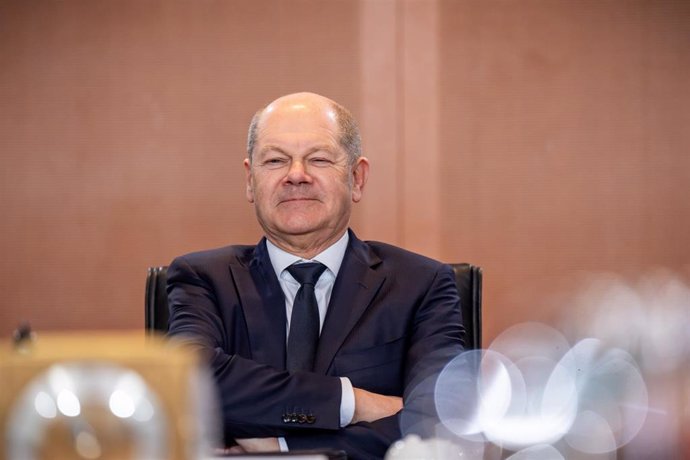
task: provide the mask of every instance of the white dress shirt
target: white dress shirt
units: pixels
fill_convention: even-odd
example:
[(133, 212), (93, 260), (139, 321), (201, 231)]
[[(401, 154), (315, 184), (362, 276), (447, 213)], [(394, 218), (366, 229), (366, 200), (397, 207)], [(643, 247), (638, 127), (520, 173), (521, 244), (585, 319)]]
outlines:
[[(291, 265), (298, 263), (315, 262), (322, 263), (326, 268), (315, 285), (315, 294), (318, 306), (320, 330), (322, 329), (334, 284), (345, 254), (349, 239), (347, 230), (338, 241), (310, 260), (304, 259), (284, 251), (267, 240), (267, 248), (270, 260), (284, 294), (286, 306), (286, 315), (287, 319), (286, 330), (288, 336), (294, 300), (300, 285), (286, 269)], [(341, 376), (342, 393), (340, 411), (340, 424), (342, 428), (351, 422), (354, 415), (355, 404), (353, 387), (349, 379)], [(284, 438), (278, 438), (282, 450), (288, 450)]]

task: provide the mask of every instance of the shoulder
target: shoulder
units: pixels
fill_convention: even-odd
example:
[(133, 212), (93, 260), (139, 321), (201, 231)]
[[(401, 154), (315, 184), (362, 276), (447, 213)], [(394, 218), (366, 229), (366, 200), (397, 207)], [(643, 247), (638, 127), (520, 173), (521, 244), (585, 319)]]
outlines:
[(193, 252), (176, 257), (171, 263), (169, 267), (173, 269), (178, 266), (183, 265), (196, 269), (200, 269), (204, 271), (214, 271), (214, 269), (221, 268), (227, 269), (228, 266), (233, 264), (248, 265), (254, 255), (256, 249), (256, 245), (230, 245), (221, 247)]
[(424, 280), (429, 281), (440, 276), (446, 277), (453, 276), (452, 268), (447, 264), (429, 257), (389, 244), (377, 241), (360, 241), (362, 250), (361, 253), (366, 253), (366, 257), (370, 262), (370, 266), (378, 271), (384, 272), (389, 275), (394, 275), (396, 278), (419, 282)]
[(370, 273), (385, 279), (382, 294), (391, 298), (406, 298), (414, 303), (424, 298), (436, 298), (440, 295), (445, 296), (449, 299), (457, 299), (457, 286), (453, 269), (450, 265), (420, 254), (392, 245), (376, 241), (366, 241), (361, 244), (368, 252), (371, 262), (369, 266)]
[(401, 265), (401, 268), (412, 268), (436, 271), (446, 267), (450, 269), (448, 265), (431, 258), (394, 245), (378, 241), (367, 240), (365, 241), (360, 240), (352, 233), (351, 245), (352, 251), (372, 267), (380, 263), (387, 266), (394, 265)]
[(441, 262), (426, 256), (390, 244), (377, 241), (363, 241), (363, 244), (369, 247), (370, 251), (377, 256), (383, 261), (392, 261), (409, 263), (422, 268), (432, 268), (437, 269), (445, 265)]

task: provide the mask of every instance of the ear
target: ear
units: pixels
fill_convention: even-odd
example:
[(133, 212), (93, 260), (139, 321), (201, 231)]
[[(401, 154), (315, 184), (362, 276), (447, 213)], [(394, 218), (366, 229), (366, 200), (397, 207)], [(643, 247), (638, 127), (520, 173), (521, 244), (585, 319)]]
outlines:
[(364, 187), (368, 179), (369, 171), (369, 160), (365, 157), (359, 157), (352, 170), (352, 201), (356, 203), (361, 200)]
[(246, 198), (250, 203), (254, 203), (254, 199), (253, 180), (251, 172), (251, 164), (248, 158), (246, 158), (243, 163), (244, 165), (246, 177)]

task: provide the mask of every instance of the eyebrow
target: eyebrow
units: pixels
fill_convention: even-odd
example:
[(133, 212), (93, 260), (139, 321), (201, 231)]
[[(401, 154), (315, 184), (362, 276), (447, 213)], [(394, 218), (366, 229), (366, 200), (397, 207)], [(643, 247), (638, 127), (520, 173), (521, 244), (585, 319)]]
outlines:
[[(289, 155), (289, 153), (285, 150), (279, 146), (275, 144), (267, 144), (260, 149), (259, 154), (263, 154), (269, 151), (276, 151), (282, 154)], [(332, 146), (327, 144), (319, 144), (314, 146), (307, 151), (307, 155), (321, 150), (326, 151), (330, 153), (335, 153)]]
[(280, 147), (276, 145), (272, 144), (268, 144), (260, 149), (258, 153), (261, 154), (265, 153), (269, 151), (277, 151), (283, 154), (287, 155), (288, 153)]

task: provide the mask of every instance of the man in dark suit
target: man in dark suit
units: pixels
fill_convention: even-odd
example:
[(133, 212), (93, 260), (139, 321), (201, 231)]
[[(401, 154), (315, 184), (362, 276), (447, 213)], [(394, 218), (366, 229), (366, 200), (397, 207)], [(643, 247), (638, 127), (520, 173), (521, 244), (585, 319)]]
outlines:
[(256, 246), (232, 246), (178, 257), (169, 267), (170, 335), (183, 335), (195, 341), (209, 359), (219, 389), (226, 438), (246, 452), (314, 448), (344, 449), (351, 458), (382, 458), (390, 444), (401, 435), (399, 421), (401, 408), (416, 413), (427, 409), (428, 400), (415, 407), (412, 395), (417, 384), (431, 380), (448, 360), (462, 351), (462, 330), (458, 296), (451, 267), (384, 243), (360, 241), (348, 227), (352, 204), (359, 201), (368, 178), (369, 162), (361, 153), (358, 128), (351, 114), (336, 102), (308, 92), (281, 97), (257, 113), (251, 123), (245, 163), (248, 198), (266, 235)]

